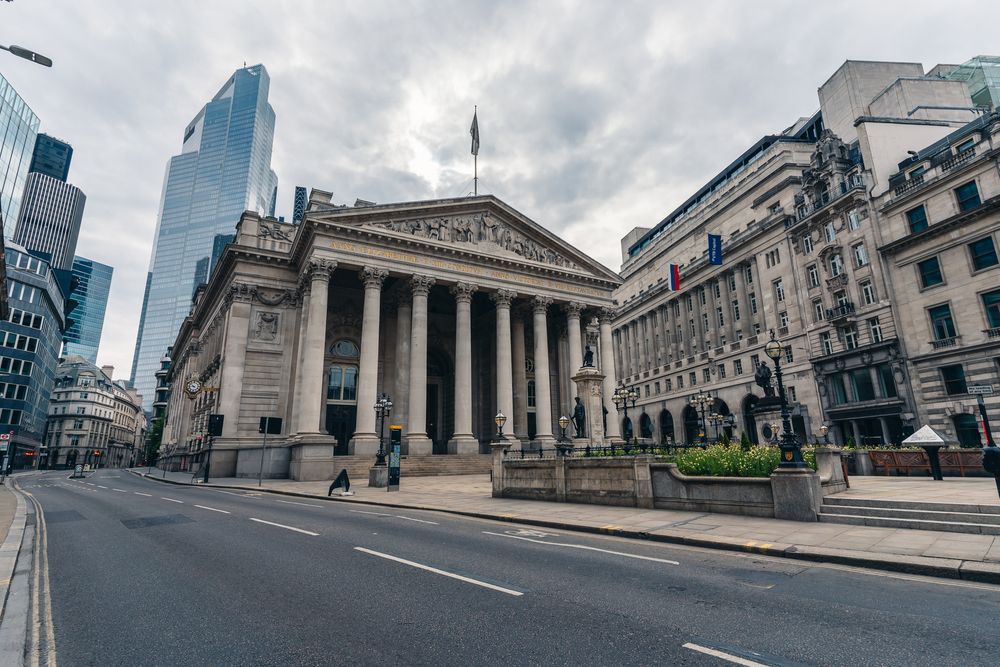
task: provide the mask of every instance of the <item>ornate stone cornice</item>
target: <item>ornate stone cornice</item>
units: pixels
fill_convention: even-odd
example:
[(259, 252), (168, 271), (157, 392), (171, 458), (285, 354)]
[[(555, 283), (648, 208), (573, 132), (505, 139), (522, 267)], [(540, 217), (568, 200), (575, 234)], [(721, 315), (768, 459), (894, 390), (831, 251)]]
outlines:
[(546, 313), (548, 308), (553, 303), (553, 298), (537, 295), (531, 300), (532, 309), (535, 314), (542, 313)]
[(381, 290), (385, 279), (388, 275), (388, 271), (384, 269), (370, 266), (365, 266), (359, 273), (359, 277), (364, 285), (365, 289), (374, 289)]
[(309, 274), (313, 282), (321, 280), (329, 281), (337, 267), (337, 261), (323, 258), (313, 259), (308, 261), (306, 270)]
[(470, 303), (472, 296), (478, 289), (477, 285), (461, 282), (459, 282), (450, 288), (451, 295), (454, 295), (457, 303)]
[(436, 282), (433, 277), (416, 274), (411, 277), (409, 282), (413, 296), (427, 296), (431, 288)]
[(568, 318), (569, 317), (574, 317), (578, 319), (581, 317), (581, 314), (586, 307), (585, 304), (578, 302), (571, 302), (564, 305), (563, 308)]
[(601, 324), (611, 324), (616, 316), (615, 309), (606, 307), (600, 309), (598, 313), (598, 319)]
[(296, 306), (299, 302), (299, 289), (275, 288), (269, 288), (238, 282), (233, 282), (223, 300), (223, 310), (227, 310), (233, 302), (248, 303), (258, 303), (269, 306)]
[(509, 309), (513, 300), (518, 294), (512, 290), (504, 289), (500, 289), (490, 294), (490, 299), (495, 303), (498, 308), (504, 308)]

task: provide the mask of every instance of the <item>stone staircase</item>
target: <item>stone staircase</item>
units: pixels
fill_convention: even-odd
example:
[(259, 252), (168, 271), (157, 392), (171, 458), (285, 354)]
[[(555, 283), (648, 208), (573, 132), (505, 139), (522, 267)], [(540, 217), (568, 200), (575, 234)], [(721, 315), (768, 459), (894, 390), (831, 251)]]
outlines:
[[(488, 474), (492, 464), (492, 455), (432, 455), (430, 456), (403, 456), (401, 460), (401, 477), (419, 477), (447, 475)], [(346, 468), (353, 483), (366, 483), (370, 468), (375, 460), (373, 456), (336, 456), (335, 461), (335, 473)]]
[(819, 521), (878, 527), (902, 528), (989, 535), (1000, 535), (1000, 505), (982, 505), (871, 499), (828, 496), (823, 499), (819, 517)]

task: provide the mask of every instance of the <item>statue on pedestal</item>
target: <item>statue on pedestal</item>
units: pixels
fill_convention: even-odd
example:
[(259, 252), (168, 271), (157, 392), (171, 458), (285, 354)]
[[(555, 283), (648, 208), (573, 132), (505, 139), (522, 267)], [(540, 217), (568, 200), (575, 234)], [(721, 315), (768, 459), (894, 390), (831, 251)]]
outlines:
[(583, 363), (583, 367), (594, 367), (594, 354), (589, 344), (585, 348)]
[(766, 364), (762, 363), (757, 367), (755, 374), (755, 383), (763, 389), (766, 397), (775, 397), (775, 390), (771, 383), (771, 379), (772, 373)]
[(576, 404), (574, 410), (572, 419), (575, 430), (575, 437), (580, 438), (584, 437), (585, 413), (585, 409), (579, 396), (575, 398)]

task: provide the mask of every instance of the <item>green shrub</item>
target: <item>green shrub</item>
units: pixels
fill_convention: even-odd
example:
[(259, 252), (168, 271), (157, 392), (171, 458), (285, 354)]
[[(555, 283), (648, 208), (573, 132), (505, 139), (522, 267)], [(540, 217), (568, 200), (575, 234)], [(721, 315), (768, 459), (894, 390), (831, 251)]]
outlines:
[(747, 433), (745, 431), (741, 433), (740, 444), (740, 448), (744, 451), (748, 451), (752, 447), (752, 443)]
[[(703, 450), (699, 449), (690, 450), (678, 455), (675, 460), (679, 471), (685, 475), (702, 476), (768, 477), (780, 464), (780, 449), (772, 446), (751, 446), (746, 449), (741, 446), (714, 445)], [(815, 452), (810, 448), (803, 448), (803, 458), (810, 467), (815, 469)]]

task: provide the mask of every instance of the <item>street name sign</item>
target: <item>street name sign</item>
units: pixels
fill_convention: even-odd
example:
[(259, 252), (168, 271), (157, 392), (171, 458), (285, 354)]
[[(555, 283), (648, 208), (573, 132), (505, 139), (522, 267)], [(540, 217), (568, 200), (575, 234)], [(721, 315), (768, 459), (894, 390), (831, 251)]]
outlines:
[(966, 388), (969, 394), (986, 395), (991, 395), (995, 392), (992, 384), (989, 385), (970, 385)]

